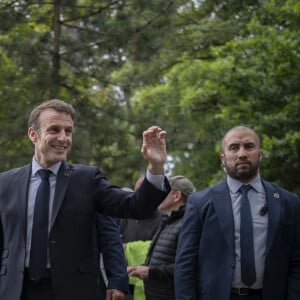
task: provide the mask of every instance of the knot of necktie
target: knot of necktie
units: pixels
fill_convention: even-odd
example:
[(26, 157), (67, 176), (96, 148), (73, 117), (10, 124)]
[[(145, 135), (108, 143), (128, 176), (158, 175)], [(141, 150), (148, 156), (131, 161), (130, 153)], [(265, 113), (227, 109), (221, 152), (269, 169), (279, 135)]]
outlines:
[(38, 172), (38, 173), (42, 179), (48, 179), (51, 173), (51, 171), (47, 169), (40, 169)]
[(243, 184), (240, 188), (239, 190), (241, 194), (245, 195), (245, 193), (246, 195), (248, 191), (252, 188), (251, 185), (247, 185)]

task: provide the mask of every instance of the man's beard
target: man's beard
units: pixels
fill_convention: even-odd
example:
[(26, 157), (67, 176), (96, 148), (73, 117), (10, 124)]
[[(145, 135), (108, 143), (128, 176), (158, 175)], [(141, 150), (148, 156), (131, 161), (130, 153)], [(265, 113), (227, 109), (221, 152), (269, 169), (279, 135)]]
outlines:
[(242, 181), (249, 180), (253, 178), (257, 175), (259, 166), (259, 160), (256, 160), (258, 161), (254, 163), (256, 164), (252, 164), (248, 162), (249, 164), (249, 170), (239, 171), (236, 168), (236, 166), (232, 167), (228, 166), (225, 160), (225, 168), (228, 175), (233, 178)]

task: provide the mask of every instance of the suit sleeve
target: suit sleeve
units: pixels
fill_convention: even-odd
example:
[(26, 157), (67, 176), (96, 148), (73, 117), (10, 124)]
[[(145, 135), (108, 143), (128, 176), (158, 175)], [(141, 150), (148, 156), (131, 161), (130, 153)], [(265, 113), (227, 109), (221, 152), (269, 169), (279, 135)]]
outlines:
[(128, 293), (128, 284), (127, 265), (124, 252), (121, 238), (118, 225), (117, 220), (111, 217), (100, 214), (98, 214), (97, 219), (97, 230), (99, 250), (102, 253), (105, 272), (107, 276), (108, 282), (107, 288), (112, 289), (117, 289)]
[(135, 192), (130, 192), (124, 191), (118, 187), (111, 184), (97, 168), (95, 168), (96, 172), (94, 175), (94, 189), (93, 187), (94, 196), (97, 202), (97, 208), (99, 212), (119, 218), (130, 218), (139, 219), (146, 218), (152, 215), (158, 206), (165, 198), (170, 190), (170, 187), (167, 179), (165, 180), (166, 190), (164, 191), (158, 189), (145, 178), (139, 189)]
[(3, 243), (4, 245), (3, 230), (2, 221), (1, 212), (0, 215), (0, 270), (1, 272), (2, 259), (1, 259), (3, 251)]
[[(1, 272), (2, 260), (2, 256), (4, 245), (4, 236), (2, 220), (2, 214), (0, 209), (0, 274)], [(1, 177), (1, 173), (0, 175)]]
[(291, 254), (291, 258), (289, 267), (289, 271), (287, 296), (287, 300), (296, 300), (300, 299), (300, 202), (299, 197), (295, 196), (296, 205), (295, 209), (294, 220), (295, 220), (294, 225), (294, 229), (293, 242)]
[(185, 300), (197, 300), (197, 277), (198, 255), (198, 250), (201, 233), (201, 222), (196, 203), (196, 198), (191, 195), (188, 201), (185, 214), (183, 219), (183, 223), (181, 232), (179, 238), (178, 246), (175, 265), (175, 272), (174, 276), (175, 290), (176, 299)]

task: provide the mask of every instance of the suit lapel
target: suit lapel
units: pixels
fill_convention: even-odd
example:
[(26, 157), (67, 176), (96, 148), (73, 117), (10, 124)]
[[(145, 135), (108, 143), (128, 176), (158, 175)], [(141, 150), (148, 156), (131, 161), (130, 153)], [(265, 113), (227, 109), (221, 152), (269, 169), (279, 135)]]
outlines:
[(59, 211), (65, 195), (69, 182), (71, 175), (72, 170), (70, 168), (69, 164), (64, 161), (63, 161), (56, 178), (56, 185), (54, 199), (52, 212), (51, 221), (51, 229), (53, 225)]
[(31, 172), (31, 164), (29, 164), (20, 169), (19, 175), (19, 179), (18, 181), (20, 185), (19, 184), (18, 195), (18, 204), (19, 213), (22, 224), (23, 232), (26, 241), (27, 231), (27, 211), (28, 195), (28, 191)]
[(234, 254), (234, 224), (233, 217), (231, 200), (226, 180), (225, 180), (213, 188), (211, 192), (212, 194), (212, 200), (221, 229), (223, 233), (224, 238), (228, 244), (229, 250), (230, 248)]
[(268, 205), (268, 226), (267, 235), (266, 254), (267, 254), (273, 242), (277, 229), (279, 223), (280, 215), (280, 211), (281, 195), (280, 191), (273, 186), (269, 183), (263, 180), (263, 184), (266, 192), (266, 198)]
[[(229, 247), (233, 247), (232, 248), (234, 252), (234, 224), (233, 219), (232, 206), (230, 196), (227, 185), (226, 180), (218, 185), (212, 189), (212, 201), (214, 205), (216, 212), (217, 217), (224, 237)], [(266, 193), (266, 197), (268, 204), (268, 227), (267, 232), (266, 251), (267, 255), (274, 240), (280, 218), (280, 205), (282, 196), (279, 190), (275, 188), (269, 182), (262, 180)]]

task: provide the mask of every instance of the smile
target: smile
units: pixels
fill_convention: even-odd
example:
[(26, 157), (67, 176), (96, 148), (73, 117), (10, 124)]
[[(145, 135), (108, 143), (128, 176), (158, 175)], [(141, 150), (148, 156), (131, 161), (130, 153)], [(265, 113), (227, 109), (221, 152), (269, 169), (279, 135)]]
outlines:
[(58, 150), (65, 150), (66, 148), (67, 147), (63, 146), (54, 145), (53, 147)]

